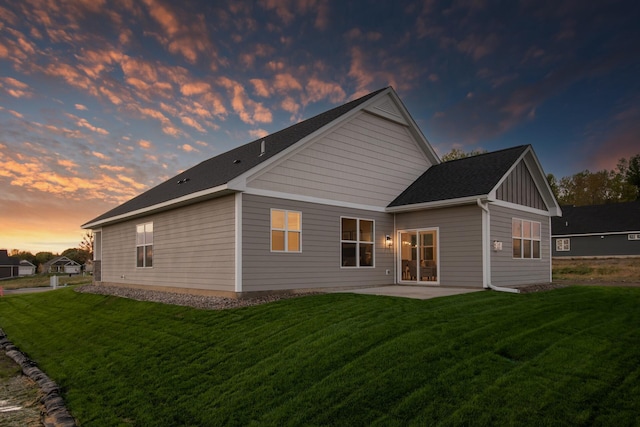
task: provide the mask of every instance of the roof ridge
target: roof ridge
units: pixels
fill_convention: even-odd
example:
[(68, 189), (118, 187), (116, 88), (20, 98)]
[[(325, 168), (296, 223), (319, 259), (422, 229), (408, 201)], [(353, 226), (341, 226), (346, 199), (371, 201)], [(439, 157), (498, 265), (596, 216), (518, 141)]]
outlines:
[(521, 149), (532, 146), (530, 144), (524, 144), (516, 146), (505, 148), (493, 151), (489, 151), (465, 157), (454, 159), (448, 161), (444, 161), (440, 164), (448, 163), (476, 158), (483, 156), (492, 155), (498, 154), (502, 152)]

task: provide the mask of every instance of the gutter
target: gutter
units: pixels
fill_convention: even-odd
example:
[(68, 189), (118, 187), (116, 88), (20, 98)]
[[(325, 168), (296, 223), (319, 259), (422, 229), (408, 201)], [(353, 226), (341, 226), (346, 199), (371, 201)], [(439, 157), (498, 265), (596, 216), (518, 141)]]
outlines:
[(489, 213), (488, 203), (483, 203), (479, 197), (476, 201), (477, 205), (481, 208), (486, 216), (484, 216), (486, 227), (483, 223), (483, 264), (485, 279), (487, 280), (483, 280), (483, 288), (495, 291), (511, 293), (520, 293), (520, 290), (515, 288), (501, 287), (492, 284), (490, 278), (490, 250), (488, 249), (489, 227), (490, 222), (489, 219), (490, 211)]

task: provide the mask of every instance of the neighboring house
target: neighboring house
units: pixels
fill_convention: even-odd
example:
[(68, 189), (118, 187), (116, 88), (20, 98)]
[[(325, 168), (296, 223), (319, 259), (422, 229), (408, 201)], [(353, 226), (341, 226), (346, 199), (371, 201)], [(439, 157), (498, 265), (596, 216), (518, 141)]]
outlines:
[(563, 218), (553, 218), (552, 224), (553, 250), (553, 257), (621, 257), (640, 256), (640, 201), (576, 207), (572, 206), (562, 206)]
[(20, 260), (16, 257), (11, 257), (8, 255), (8, 251), (3, 249), (4, 250), (0, 250), (0, 279), (4, 279), (11, 278), (19, 276), (19, 270)]
[(34, 275), (36, 271), (36, 266), (27, 260), (20, 260), (19, 265), (19, 276), (23, 276)]
[(97, 283), (152, 289), (235, 296), (300, 289), (373, 286), (393, 284), (479, 287), (504, 286), (551, 282), (550, 218), (561, 213), (532, 147), (527, 145), (450, 162), (442, 163), (392, 88), (385, 88), (255, 141), (208, 159), (81, 226), (94, 232), (94, 279)]
[(65, 256), (60, 256), (55, 258), (54, 258), (44, 264), (42, 272), (44, 273), (59, 274), (80, 274), (82, 266), (78, 263)]

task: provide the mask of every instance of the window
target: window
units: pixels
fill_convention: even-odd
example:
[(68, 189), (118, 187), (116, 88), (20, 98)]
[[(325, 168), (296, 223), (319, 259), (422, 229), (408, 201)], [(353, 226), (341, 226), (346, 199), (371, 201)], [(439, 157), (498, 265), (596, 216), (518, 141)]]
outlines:
[(289, 211), (285, 210), (271, 209), (271, 252), (301, 252), (301, 212)]
[(136, 233), (137, 267), (153, 267), (153, 222), (150, 223), (140, 224), (136, 226)]
[(562, 239), (556, 239), (556, 251), (561, 252), (566, 251), (570, 251), (570, 239), (566, 238)]
[(512, 232), (513, 254), (513, 258), (534, 259), (540, 259), (541, 257), (540, 249), (541, 233), (541, 223), (534, 221), (515, 219), (512, 219)]
[(629, 234), (628, 236), (628, 240), (633, 240), (640, 241), (640, 234)]
[(374, 221), (354, 218), (343, 218), (341, 220), (341, 265), (344, 267), (374, 267)]

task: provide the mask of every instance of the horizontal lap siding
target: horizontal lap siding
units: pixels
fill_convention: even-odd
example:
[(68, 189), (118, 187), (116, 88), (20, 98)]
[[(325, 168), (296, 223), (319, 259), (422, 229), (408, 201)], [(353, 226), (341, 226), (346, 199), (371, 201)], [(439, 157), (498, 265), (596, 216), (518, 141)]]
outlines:
[(397, 214), (396, 219), (396, 229), (401, 230), (439, 227), (440, 255), (440, 270), (439, 274), (440, 284), (444, 286), (463, 286), (482, 287), (482, 216), (480, 208), (474, 205), (460, 207), (428, 210)]
[[(114, 283), (200, 289), (216, 291), (234, 291), (234, 265), (234, 222), (235, 208), (234, 195), (195, 204), (106, 227), (102, 229), (103, 250), (102, 255), (102, 281)], [(154, 222), (153, 268), (136, 268), (136, 224)]]
[(553, 257), (583, 257), (596, 256), (600, 257), (613, 256), (640, 256), (640, 240), (628, 240), (628, 234), (604, 234), (592, 236), (577, 236), (561, 237), (561, 239), (570, 239), (570, 251), (556, 251), (555, 243), (558, 238), (553, 238)]
[[(385, 247), (385, 234), (393, 235), (393, 216), (388, 214), (272, 198), (244, 194), (243, 199), (243, 258), (242, 262), (243, 292), (275, 290), (384, 285), (393, 283), (393, 250)], [(341, 268), (340, 216), (349, 216), (358, 218), (375, 220), (375, 268)], [(271, 253), (270, 248), (270, 210), (273, 208), (298, 211), (302, 213), (302, 253)], [(386, 269), (390, 270), (390, 275), (386, 274)]]
[(375, 206), (385, 206), (393, 200), (431, 165), (412, 137), (407, 127), (365, 112), (361, 113), (335, 130), (275, 167), (248, 180), (248, 187)]
[[(549, 217), (493, 205), (490, 205), (490, 214), (491, 222), (490, 227), (491, 241), (496, 240), (502, 242), (503, 246), (502, 251), (491, 251), (492, 284), (499, 286), (539, 283), (548, 283), (550, 279), (550, 238)], [(512, 218), (536, 221), (541, 222), (541, 259), (513, 259), (512, 252)]]

